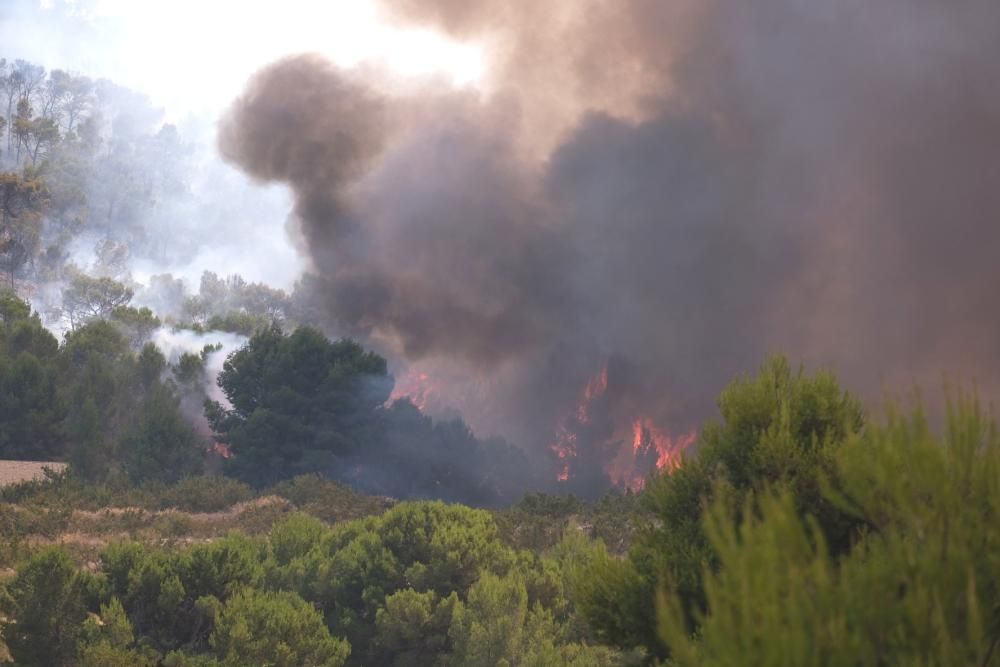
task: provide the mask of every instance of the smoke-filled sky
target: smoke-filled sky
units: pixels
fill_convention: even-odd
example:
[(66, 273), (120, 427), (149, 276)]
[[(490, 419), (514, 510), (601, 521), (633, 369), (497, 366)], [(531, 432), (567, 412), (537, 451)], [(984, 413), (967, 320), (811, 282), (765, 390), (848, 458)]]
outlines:
[[(666, 432), (683, 433), (712, 412), (713, 398), (729, 377), (755, 367), (768, 352), (781, 350), (811, 366), (828, 365), (868, 398), (918, 383), (935, 390), (943, 376), (976, 381), (990, 398), (1000, 386), (1000, 314), (995, 297), (1000, 281), (1000, 4), (994, 0), (886, 1), (722, 0), (382, 0), (354, 24), (336, 9), (356, 3), (253, 5), (214, 4), (169, 19), (169, 37), (137, 28), (177, 3), (134, 3), (157, 9), (121, 11), (130, 47), (141, 51), (149, 33), (151, 86), (164, 85), (163, 100), (204, 90), (182, 77), (262, 67), (224, 116), (218, 143), (226, 160), (260, 182), (289, 185), (294, 197), (292, 232), (307, 268), (318, 277), (317, 293), (332, 332), (355, 335), (426, 372), (442, 402), (456, 404), (480, 431), (498, 432), (524, 443), (535, 441), (578, 401), (581, 388), (607, 364), (610, 419), (619, 423), (650, 417)], [(375, 26), (367, 54), (339, 55), (337, 25)], [(401, 85), (378, 50), (402, 59), (445, 75)], [(424, 46), (405, 51), (406, 34), (424, 35)]]
[[(214, 136), (215, 122), (255, 70), (280, 57), (304, 51), (321, 53), (342, 65), (377, 64), (405, 80), (417, 76), (438, 76), (454, 85), (472, 85), (483, 72), (480, 50), (449, 40), (425, 29), (394, 27), (379, 21), (374, 5), (367, 0), (338, 1), (294, 0), (280, 3), (237, 0), (0, 0), (0, 58), (19, 59), (112, 81), (145, 94), (163, 111), (163, 120), (178, 125), (183, 139), (194, 144), (194, 169), (186, 176), (196, 205), (170, 210), (165, 216), (178, 238), (200, 237), (202, 246), (182, 262), (167, 265), (155, 259), (139, 258), (131, 269), (138, 280), (167, 271), (184, 278), (196, 288), (201, 271), (238, 272), (247, 279), (289, 289), (303, 267), (286, 235), (284, 225), (290, 202), (285, 188), (252, 186), (241, 173), (219, 163)], [(86, 265), (86, 256), (75, 260)], [(84, 243), (83, 256), (91, 249)]]
[(335, 327), (375, 340), (424, 365), (506, 384), (504, 420), (534, 429), (533, 416), (550, 421), (606, 360), (625, 412), (644, 414), (685, 429), (711, 411), (712, 398), (728, 377), (754, 367), (768, 351), (783, 350), (811, 365), (831, 365), (867, 396), (920, 383), (938, 386), (943, 373), (977, 380), (989, 390), (1000, 367), (997, 252), (1000, 246), (1000, 5), (988, 0), (867, 2), (594, 0), (539, 3), (531, 1), (383, 0), (382, 12), (400, 25), (435, 29), (455, 39), (489, 43), (491, 93), (442, 87), (388, 93), (372, 74), (345, 71), (314, 55), (282, 60), (259, 73), (225, 120), (220, 146), (227, 159), (262, 181), (291, 184), (299, 227)]

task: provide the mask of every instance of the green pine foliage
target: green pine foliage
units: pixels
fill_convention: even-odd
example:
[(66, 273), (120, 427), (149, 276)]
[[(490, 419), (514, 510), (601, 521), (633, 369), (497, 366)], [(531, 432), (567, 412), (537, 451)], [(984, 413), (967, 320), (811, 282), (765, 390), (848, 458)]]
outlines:
[[(274, 525), (268, 536), (253, 539), (240, 534), (180, 548), (128, 541), (109, 545), (100, 555), (96, 574), (81, 573), (63, 549), (44, 550), (19, 568), (17, 577), (8, 585), (6, 612), (13, 618), (1, 635), (20, 664), (69, 664), (258, 665), (420, 665), (454, 667), (469, 665), (625, 665), (626, 657), (611, 648), (596, 646), (573, 600), (573, 575), (604, 551), (576, 530), (547, 552), (516, 551), (499, 540), (497, 526), (490, 512), (436, 502), (402, 502), (383, 514), (330, 527), (311, 516), (295, 512)], [(32, 657), (43, 645), (46, 655)]]
[(75, 664), (77, 646), (87, 614), (87, 592), (93, 583), (88, 575), (81, 573), (70, 557), (59, 548), (48, 548), (39, 552), (19, 568), (17, 575), (8, 585), (4, 611), (6, 619), (1, 626), (3, 639), (16, 663), (25, 667), (61, 667)]
[[(88, 481), (101, 481), (119, 476), (134, 482), (154, 480), (172, 483), (202, 471), (205, 445), (181, 410), (177, 387), (163, 379), (166, 361), (153, 344), (137, 345), (143, 338), (126, 335), (119, 324), (98, 319), (82, 325), (67, 335), (62, 345), (43, 327), (37, 314), (32, 314), (28, 304), (8, 291), (0, 295), (0, 458), (20, 460), (70, 461), (77, 476)], [(134, 311), (139, 318), (150, 314)]]
[(950, 409), (943, 436), (937, 436), (920, 410), (907, 417), (892, 412), (886, 425), (868, 429), (863, 436), (851, 438), (837, 453), (838, 481), (826, 488), (824, 495), (867, 526), (849, 553), (842, 554), (829, 543), (816, 516), (801, 511), (789, 486), (782, 484), (747, 501), (741, 524), (735, 525), (725, 504), (717, 500), (705, 520), (706, 531), (719, 559), (719, 568), (705, 578), (706, 610), (699, 614), (699, 634), (690, 635), (678, 597), (666, 592), (661, 599), (661, 632), (676, 665), (1000, 665), (1000, 464), (1000, 435), (975, 401), (963, 396)]
[[(703, 427), (698, 448), (677, 471), (655, 475), (640, 494), (611, 494), (595, 504), (535, 493), (500, 511), (434, 501), (400, 502), (361, 494), (316, 474), (293, 477), (265, 491), (234, 479), (188, 476), (202, 453), (184, 418), (165, 358), (153, 346), (136, 347), (118, 324), (97, 320), (81, 325), (60, 344), (46, 334), (24, 301), (0, 298), (0, 386), (36, 387), (16, 394), (25, 414), (0, 410), (0, 435), (33, 431), (46, 443), (39, 415), (50, 409), (50, 439), (73, 464), (70, 472), (0, 490), (0, 535), (12, 542), (0, 552), (14, 573), (0, 580), (0, 636), (16, 665), (203, 667), (242, 665), (552, 666), (677, 665), (1000, 665), (1000, 431), (973, 398), (959, 395), (940, 426), (917, 410), (866, 423), (859, 403), (827, 372), (808, 374), (779, 357), (766, 361), (756, 376), (737, 378), (719, 397), (720, 419)], [(245, 460), (239, 473), (257, 484), (283, 464), (279, 479), (316, 455), (355, 456), (360, 446), (408, 460), (412, 449), (389, 445), (385, 435), (424, 425), (407, 404), (384, 408), (384, 359), (303, 328), (288, 336), (274, 327), (258, 333), (226, 366), (224, 388), (232, 394), (232, 406), (215, 406), (216, 428)], [(64, 536), (76, 509), (113, 507), (121, 533), (83, 559), (69, 548), (38, 545)], [(240, 513), (259, 510), (251, 535), (224, 530), (184, 539), (196, 519), (181, 510), (215, 513), (210, 517), (249, 530)], [(140, 538), (135, 528), (169, 507), (169, 540)], [(459, 426), (428, 422), (425, 427), (440, 430), (441, 454), (466, 442)], [(180, 382), (197, 383), (205, 358), (193, 355), (172, 374)], [(425, 470), (460, 478), (460, 470), (434, 460)], [(61, 379), (47, 394), (46, 373)]]
[(663, 581), (672, 581), (671, 595), (677, 597), (691, 628), (695, 627), (699, 611), (706, 603), (702, 575), (716, 567), (719, 559), (700, 521), (703, 508), (714, 499), (716, 489), (725, 488), (727, 501), (735, 511), (749, 492), (780, 482), (787, 485), (799, 511), (816, 516), (828, 541), (838, 549), (845, 549), (858, 522), (820, 494), (820, 481), (834, 472), (835, 452), (850, 435), (861, 429), (864, 419), (859, 401), (843, 390), (831, 373), (806, 374), (803, 369), (793, 370), (785, 357), (768, 358), (755, 377), (738, 377), (723, 391), (718, 400), (721, 420), (704, 425), (695, 456), (686, 458), (681, 469), (652, 477), (642, 497), (642, 521), (626, 560), (608, 558), (595, 562), (594, 569), (581, 578), (581, 605), (600, 639), (624, 647), (641, 646), (660, 657), (668, 654), (658, 635), (654, 598)]
[(339, 458), (353, 454), (372, 427), (371, 414), (387, 400), (391, 385), (387, 377), (386, 361), (350, 340), (332, 342), (315, 329), (302, 327), (287, 336), (274, 324), (253, 336), (245, 347), (229, 356), (217, 381), (233, 407), (227, 408), (217, 402), (209, 403), (206, 413), (219, 440), (228, 444), (236, 455), (226, 463), (228, 472), (259, 487), (297, 474), (332, 468)]
[(54, 460), (64, 455), (64, 428), (65, 408), (64, 397), (60, 395), (58, 366), (59, 348), (58, 341), (43, 327), (37, 314), (32, 314), (29, 305), (11, 292), (0, 292), (0, 458)]
[[(385, 359), (350, 340), (331, 340), (315, 329), (302, 326), (287, 334), (276, 324), (256, 332), (243, 347), (229, 355), (217, 382), (231, 405), (209, 400), (204, 411), (218, 441), (228, 444), (234, 456), (225, 461), (224, 472), (259, 488), (302, 474), (318, 473), (342, 481), (365, 493), (406, 498), (437, 498), (479, 505), (495, 505), (504, 500), (513, 502), (538, 480), (523, 451), (499, 439), (478, 439), (462, 420), (432, 420), (405, 398), (386, 405), (394, 384)], [(191, 358), (182, 361), (183, 377), (187, 377)]]
[(321, 667), (341, 667), (351, 651), (348, 643), (330, 636), (321, 616), (316, 609), (294, 593), (284, 592), (273, 593), (244, 590), (232, 596), (221, 610), (209, 642), (224, 667), (241, 667), (252, 664), (258, 664), (276, 667), (295, 667), (302, 665)]

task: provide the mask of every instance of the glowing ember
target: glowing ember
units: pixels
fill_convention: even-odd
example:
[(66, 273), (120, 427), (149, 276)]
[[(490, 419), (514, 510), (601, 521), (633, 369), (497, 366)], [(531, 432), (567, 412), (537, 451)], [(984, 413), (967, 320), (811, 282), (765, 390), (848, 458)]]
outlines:
[(594, 401), (604, 395), (607, 390), (607, 382), (608, 378), (607, 363), (597, 375), (589, 381), (585, 388), (577, 408), (577, 420), (582, 424), (587, 424), (590, 420), (590, 406)]
[(657, 469), (675, 469), (680, 467), (682, 453), (695, 442), (697, 435), (693, 430), (673, 438), (664, 433), (648, 418), (642, 418), (633, 421), (633, 451), (638, 454), (645, 451), (655, 451), (657, 455), (655, 464)]
[(405, 398), (409, 399), (420, 411), (426, 411), (429, 402), (433, 399), (437, 392), (427, 373), (420, 372), (418, 373), (408, 373), (397, 381), (389, 398), (389, 403)]
[(559, 481), (567, 481), (577, 472), (593, 464), (601, 465), (612, 482), (619, 487), (641, 490), (649, 473), (652, 469), (673, 470), (681, 467), (683, 451), (694, 444), (697, 434), (694, 430), (673, 436), (649, 417), (636, 416), (629, 404), (608, 393), (608, 368), (606, 363), (597, 374), (583, 387), (576, 407), (557, 423), (553, 441), (550, 448), (557, 458), (558, 467), (556, 476)]
[(591, 419), (591, 412), (592, 404), (603, 396), (607, 390), (607, 383), (608, 377), (607, 364), (604, 364), (599, 372), (589, 380), (582, 391), (576, 408), (572, 415), (568, 415), (556, 426), (555, 439), (550, 448), (559, 460), (560, 466), (557, 476), (558, 481), (565, 481), (569, 478), (572, 465), (578, 454), (578, 438), (575, 427), (588, 424)]
[(557, 475), (558, 481), (566, 481), (569, 476), (572, 461), (576, 458), (577, 452), (576, 448), (577, 438), (576, 434), (563, 427), (557, 428), (556, 440), (551, 446), (556, 455), (560, 461), (561, 467)]

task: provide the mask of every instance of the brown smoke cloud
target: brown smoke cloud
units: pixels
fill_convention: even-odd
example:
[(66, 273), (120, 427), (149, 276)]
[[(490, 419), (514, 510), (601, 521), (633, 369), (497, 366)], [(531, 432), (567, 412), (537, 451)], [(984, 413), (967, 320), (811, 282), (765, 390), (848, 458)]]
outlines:
[(942, 372), (978, 380), (985, 393), (995, 395), (1000, 364), (1000, 312), (995, 305), (1000, 247), (1000, 4), (983, 0), (808, 3), (797, 0), (670, 2), (651, 0), (531, 1), (382, 0), (383, 10), (395, 21), (438, 29), (460, 39), (484, 40), (494, 58), (487, 94), (434, 87), (402, 94), (386, 92), (377, 79), (340, 71), (310, 55), (279, 62), (257, 75), (222, 126), (221, 148), (227, 158), (258, 178), (289, 183), (297, 195), (294, 224), (319, 280), (331, 331), (365, 337), (401, 359), (469, 383), (454, 382), (453, 400), (479, 429), (538, 446), (601, 364), (609, 361), (610, 415), (640, 413), (678, 430), (695, 425), (712, 411), (713, 397), (729, 377), (753, 368), (768, 351), (783, 350), (811, 365), (832, 365), (849, 385), (875, 398), (883, 386), (936, 385)]

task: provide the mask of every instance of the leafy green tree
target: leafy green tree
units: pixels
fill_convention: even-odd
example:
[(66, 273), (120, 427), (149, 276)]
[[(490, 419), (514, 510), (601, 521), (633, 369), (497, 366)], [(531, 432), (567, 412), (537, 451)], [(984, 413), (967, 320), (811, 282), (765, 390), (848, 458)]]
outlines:
[(96, 321), (81, 327), (67, 335), (60, 354), (60, 375), (63, 383), (61, 390), (68, 409), (66, 425), (69, 444), (68, 460), (78, 475), (87, 480), (101, 479), (122, 468), (116, 454), (118, 439), (127, 429), (134, 414), (133, 410), (141, 397), (134, 384), (135, 364), (128, 343), (116, 328), (108, 322)]
[(375, 410), (384, 403), (391, 388), (384, 359), (349, 340), (331, 342), (318, 331), (303, 326), (287, 336), (276, 325), (255, 334), (244, 347), (229, 356), (217, 381), (233, 407), (225, 408), (217, 402), (207, 404), (206, 414), (219, 440), (229, 445), (234, 457), (226, 462), (231, 473), (254, 484), (263, 485), (300, 472), (331, 468), (338, 458), (356, 453), (373, 430)]
[(150, 388), (136, 415), (134, 426), (124, 435), (119, 448), (123, 467), (133, 481), (156, 480), (173, 483), (202, 471), (206, 447), (192, 426), (180, 411), (180, 400), (171, 388), (156, 381)]
[(90, 109), (93, 102), (93, 83), (88, 77), (76, 75), (60, 70), (53, 70), (50, 74), (50, 85), (54, 90), (58, 106), (64, 121), (66, 133), (73, 133), (82, 115)]
[(249, 664), (268, 665), (275, 667), (296, 667), (302, 665), (314, 665), (318, 667), (339, 667), (344, 664), (350, 652), (350, 646), (346, 641), (332, 637), (323, 623), (322, 616), (308, 603), (294, 593), (282, 592), (274, 593), (245, 590), (233, 595), (222, 609), (210, 642), (222, 664), (227, 667), (242, 667)]
[(519, 663), (523, 646), (525, 623), (528, 611), (526, 590), (523, 582), (514, 577), (501, 578), (490, 574), (485, 575), (469, 589), (467, 602), (456, 607), (449, 633), (455, 645), (454, 663), (471, 667), (494, 667), (498, 665), (514, 665)]
[(132, 299), (133, 291), (123, 284), (107, 277), (94, 278), (78, 271), (73, 273), (69, 285), (63, 292), (63, 309), (72, 329), (94, 319), (107, 319), (118, 309), (127, 305)]
[(435, 420), (425, 415), (407, 399), (400, 399), (379, 413), (379, 440), (370, 443), (361, 460), (370, 466), (348, 481), (365, 492), (408, 498), (434, 497), (451, 502), (461, 502), (478, 506), (496, 505), (514, 500), (527, 490), (544, 484), (522, 449), (497, 438), (479, 439), (461, 419)]
[(68, 409), (66, 428), (69, 444), (69, 460), (75, 471), (85, 480), (99, 480), (117, 476), (129, 477), (134, 483), (145, 480), (176, 481), (187, 475), (199, 473), (203, 464), (205, 445), (182, 413), (174, 383), (162, 381), (166, 366), (165, 358), (152, 344), (148, 344), (136, 355), (129, 342), (115, 324), (97, 319), (68, 334), (60, 355), (61, 394)]
[(528, 493), (518, 502), (494, 513), (504, 541), (516, 547), (539, 551), (553, 546), (560, 540), (574, 516), (582, 514), (585, 510), (584, 504), (573, 495), (559, 496), (542, 493)]
[(265, 329), (272, 325), (273, 320), (267, 316), (243, 311), (231, 311), (222, 315), (214, 315), (208, 318), (205, 327), (210, 330), (237, 333), (248, 336), (252, 335), (257, 331)]
[(155, 661), (133, 649), (135, 640), (132, 626), (120, 601), (115, 597), (107, 604), (102, 604), (99, 617), (90, 617), (84, 624), (79, 642), (79, 654), (78, 667), (154, 667)]
[(387, 598), (400, 590), (430, 591), (443, 600), (453, 593), (463, 594), (485, 571), (504, 574), (513, 566), (514, 554), (498, 541), (495, 523), (488, 512), (437, 502), (415, 502), (398, 505), (379, 517), (352, 522), (336, 527), (302, 556), (293, 556), (289, 562), (271, 570), (267, 576), (272, 586), (297, 592), (321, 611), (333, 633), (348, 639), (359, 664), (370, 664), (385, 656), (376, 641), (377, 617)]
[(738, 527), (730, 519), (730, 508), (717, 501), (706, 519), (706, 529), (721, 566), (706, 578), (706, 609), (700, 613), (699, 634), (691, 636), (679, 599), (668, 594), (661, 599), (661, 631), (677, 665), (1000, 665), (1000, 530), (1000, 436), (973, 400), (961, 399), (949, 414), (943, 438), (935, 435), (919, 410), (907, 418), (891, 413), (887, 425), (869, 428), (864, 436), (851, 439), (838, 453), (839, 484), (826, 489), (829, 499), (854, 513), (871, 529), (846, 555), (836, 553), (815, 516), (803, 515), (791, 489), (760, 493), (744, 507), (744, 521)]
[(279, 566), (286, 566), (294, 560), (303, 557), (320, 544), (326, 532), (324, 524), (316, 518), (304, 513), (296, 512), (273, 526), (271, 530), (269, 542), (274, 560)]
[(48, 153), (61, 138), (59, 127), (54, 119), (41, 116), (32, 119), (28, 127), (25, 139), (26, 147), (33, 166), (46, 157)]
[(0, 290), (0, 321), (3, 325), (8, 326), (23, 321), (28, 320), (32, 315), (30, 303), (22, 299), (12, 290)]
[(237, 332), (250, 335), (259, 329), (269, 327), (271, 323), (284, 321), (289, 311), (289, 297), (284, 291), (259, 283), (249, 283), (238, 274), (223, 278), (211, 271), (205, 271), (201, 276), (198, 294), (190, 297), (184, 303), (185, 316), (195, 323), (205, 325), (211, 329)]
[(565, 627), (556, 622), (551, 612), (536, 604), (527, 616), (524, 632), (524, 646), (521, 660), (517, 663), (529, 667), (612, 667), (618, 665), (637, 665), (637, 657), (623, 655), (608, 647), (567, 640)]
[(28, 304), (10, 292), (0, 292), (0, 457), (12, 459), (57, 460), (64, 455), (65, 438), (63, 430), (65, 411), (61, 398), (58, 394), (58, 342), (42, 325), (37, 315), (32, 315)]
[(57, 667), (74, 664), (77, 644), (87, 612), (85, 603), (88, 584), (87, 575), (80, 573), (66, 552), (59, 548), (51, 547), (39, 551), (20, 567), (16, 576), (8, 586), (10, 609), (6, 610), (8, 618), (2, 625), (2, 637), (17, 664), (26, 666)]
[(15, 139), (15, 145), (16, 151), (15, 162), (20, 165), (22, 148), (27, 152), (29, 144), (29, 139), (32, 133), (34, 124), (32, 118), (34, 113), (34, 109), (31, 103), (30, 96), (23, 93), (17, 103), (16, 112), (12, 126), (12, 133)]
[(0, 268), (7, 273), (10, 288), (14, 290), (16, 274), (37, 254), (40, 245), (42, 218), (49, 200), (49, 193), (44, 183), (29, 169), (22, 175), (11, 173), (0, 173)]
[(609, 643), (625, 647), (642, 646), (655, 655), (667, 654), (658, 636), (653, 600), (662, 582), (667, 579), (692, 625), (704, 603), (703, 573), (717, 564), (716, 554), (703, 529), (701, 514), (717, 488), (726, 488), (734, 522), (746, 493), (777, 482), (789, 487), (800, 511), (816, 516), (828, 540), (836, 549), (845, 550), (860, 523), (821, 495), (821, 479), (834, 473), (835, 452), (851, 434), (861, 430), (863, 413), (859, 400), (842, 390), (834, 376), (823, 371), (809, 377), (802, 369), (794, 372), (785, 358), (767, 359), (756, 376), (737, 378), (719, 397), (720, 422), (709, 422), (702, 430), (696, 456), (686, 458), (681, 469), (652, 477), (643, 496), (645, 524), (639, 529), (626, 561), (610, 558), (597, 561), (580, 581), (581, 606), (599, 638)]
[(376, 612), (376, 635), (374, 640), (378, 664), (418, 667), (440, 664), (446, 655), (450, 655), (452, 641), (448, 634), (452, 621), (455, 608), (460, 604), (456, 592), (444, 598), (432, 591), (418, 592), (409, 587), (387, 596), (383, 607)]
[(166, 655), (162, 663), (163, 667), (220, 667), (220, 663), (212, 656), (208, 655), (192, 655), (179, 651), (172, 651)]
[(158, 664), (154, 659), (136, 650), (117, 648), (107, 642), (100, 642), (95, 644), (89, 644), (81, 648), (80, 655), (75, 667), (154, 667)]
[(244, 536), (234, 534), (223, 538), (182, 551), (145, 550), (142, 545), (131, 543), (108, 546), (101, 555), (102, 569), (108, 583), (109, 594), (120, 599), (136, 632), (161, 652), (182, 648), (198, 651), (207, 650), (209, 637), (223, 605), (237, 591), (261, 586), (264, 551), (259, 543)]

